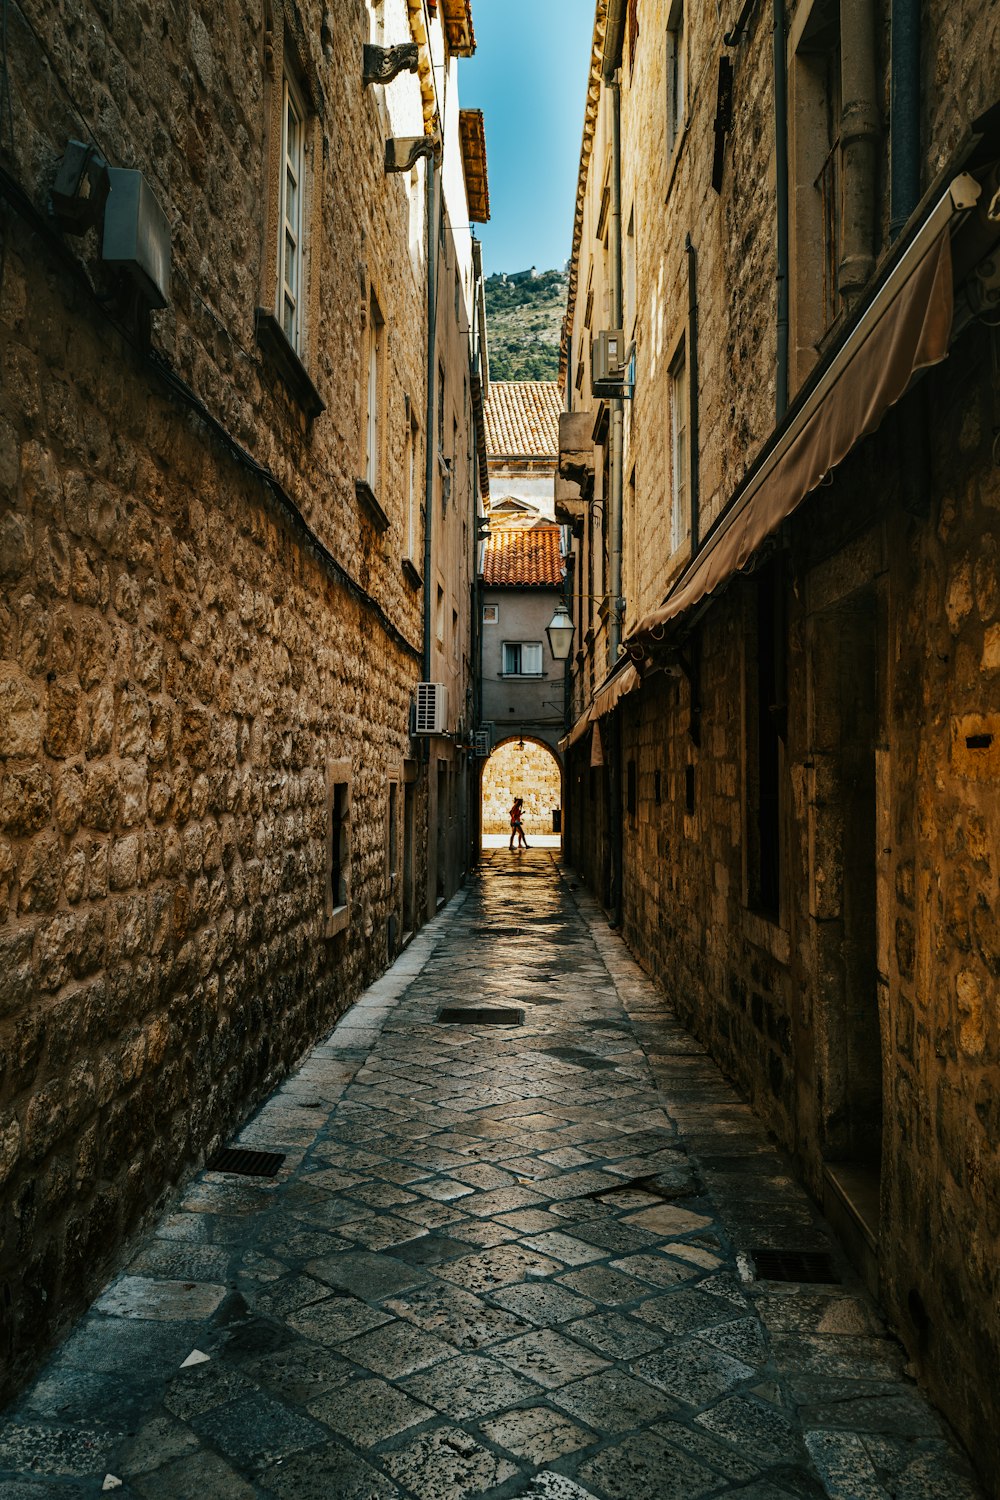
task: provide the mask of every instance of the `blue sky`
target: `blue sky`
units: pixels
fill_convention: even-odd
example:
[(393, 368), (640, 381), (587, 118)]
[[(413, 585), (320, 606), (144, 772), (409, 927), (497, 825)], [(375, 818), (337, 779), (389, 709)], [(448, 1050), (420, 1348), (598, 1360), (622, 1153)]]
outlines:
[(473, 0), (477, 52), (460, 63), (459, 88), (462, 106), (484, 110), (491, 213), (490, 223), (475, 227), (484, 247), (485, 273), (522, 271), (534, 264), (540, 271), (563, 265), (570, 255), (575, 192), (594, 13), (594, 0)]

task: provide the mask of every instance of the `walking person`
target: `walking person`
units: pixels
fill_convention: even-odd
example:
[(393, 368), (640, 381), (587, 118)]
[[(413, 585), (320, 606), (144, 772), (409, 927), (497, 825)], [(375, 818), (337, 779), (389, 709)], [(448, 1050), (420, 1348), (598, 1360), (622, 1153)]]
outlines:
[(515, 838), (519, 839), (518, 847), (529, 848), (524, 833), (522, 819), (523, 798), (516, 796), (510, 810), (511, 833), (510, 848), (513, 852), (515, 845)]

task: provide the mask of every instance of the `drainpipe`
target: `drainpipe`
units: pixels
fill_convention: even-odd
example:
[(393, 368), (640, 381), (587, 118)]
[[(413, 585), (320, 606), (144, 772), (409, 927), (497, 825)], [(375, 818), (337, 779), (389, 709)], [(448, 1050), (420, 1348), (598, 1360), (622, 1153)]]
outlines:
[[(431, 680), (432, 601), (432, 533), (434, 478), (436, 459), (434, 448), (435, 434), (436, 368), (436, 336), (439, 215), (436, 165), (431, 157), (427, 163), (426, 208), (428, 243), (427, 266), (427, 313), (428, 321), (427, 344), (425, 442), (425, 507), (423, 631), (423, 653), (422, 672), (424, 681)], [(429, 760), (429, 741), (424, 741), (424, 758)]]
[[(622, 524), (624, 401), (616, 397), (612, 402), (611, 500), (610, 600), (609, 617), (609, 670), (613, 669), (620, 653), (621, 625), (620, 601), (622, 592)], [(614, 328), (623, 329), (621, 198), (621, 114), (620, 73), (616, 75), (610, 87), (612, 110), (612, 154), (610, 223), (612, 320)]]
[(788, 406), (789, 356), (789, 220), (786, 22), (784, 0), (773, 0), (773, 48), (776, 194), (776, 301), (777, 305), (776, 392), (775, 398), (776, 422), (780, 423)]
[(841, 89), (843, 103), (840, 127), (842, 179), (842, 254), (837, 276), (840, 294), (849, 300), (863, 290), (874, 271), (876, 150), (880, 129), (876, 90), (874, 0), (841, 0), (840, 23)]
[(920, 148), (920, 75), (921, 49), (920, 0), (892, 0), (891, 15), (890, 162), (890, 239), (896, 238), (919, 202), (921, 177)]
[(700, 517), (699, 513), (700, 487), (698, 356), (697, 252), (689, 233), (685, 242), (688, 265), (688, 326), (689, 364), (690, 500), (691, 554), (692, 560), (699, 549)]
[[(624, 401), (616, 397), (612, 403), (610, 604), (609, 615), (609, 669), (615, 666), (621, 648), (622, 536), (623, 442)], [(614, 328), (623, 329), (621, 198), (621, 104), (619, 71), (610, 84), (612, 111), (612, 155), (610, 223), (612, 316)], [(611, 718), (609, 778), (610, 789), (609, 826), (611, 863), (610, 924), (619, 929), (622, 924), (623, 836), (621, 804), (621, 733), (620, 712), (616, 709)]]

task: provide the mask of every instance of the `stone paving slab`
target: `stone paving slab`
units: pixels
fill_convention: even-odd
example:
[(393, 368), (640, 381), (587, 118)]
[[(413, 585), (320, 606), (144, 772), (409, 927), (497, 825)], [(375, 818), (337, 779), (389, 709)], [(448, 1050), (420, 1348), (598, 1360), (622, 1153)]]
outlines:
[[(0, 1417), (0, 1500), (77, 1500), (104, 1493), (155, 1500), (683, 1500), (725, 1495), (748, 1500), (978, 1500), (968, 1463), (909, 1377), (904, 1359), (784, 1160), (588, 899), (561, 875), (552, 853), (532, 850), (512, 864), (501, 850), (240, 1131), (236, 1142), (288, 1153), (271, 1181), (197, 1173), (22, 1397)], [(807, 1286), (756, 1280), (753, 1248), (827, 1249), (841, 1280)], [(518, 1027), (442, 1025), (436, 1015), (446, 1004), (512, 1004), (524, 1011)]]

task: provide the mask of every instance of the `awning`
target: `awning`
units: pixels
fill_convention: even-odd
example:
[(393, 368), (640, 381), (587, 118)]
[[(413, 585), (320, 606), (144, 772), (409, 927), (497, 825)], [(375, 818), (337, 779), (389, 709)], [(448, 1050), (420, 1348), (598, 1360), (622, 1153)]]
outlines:
[(579, 717), (568, 734), (558, 742), (558, 748), (564, 752), (576, 744), (590, 728), (591, 720), (591, 711), (589, 706)]
[(758, 548), (867, 434), (875, 431), (888, 409), (902, 397), (915, 373), (946, 358), (953, 319), (953, 299), (950, 225), (954, 216), (975, 206), (981, 190), (973, 176), (956, 177), (917, 233), (808, 397), (792, 416), (664, 602), (641, 621), (629, 639), (656, 636), (667, 622), (687, 611), (744, 567)]
[[(641, 685), (641, 679), (635, 665), (629, 663), (619, 667), (611, 677), (605, 681), (595, 694), (590, 706), (579, 717), (568, 734), (558, 742), (558, 748), (564, 752), (579, 742), (591, 726), (597, 729), (600, 718), (612, 712), (622, 698), (634, 691)], [(591, 764), (600, 764), (604, 762), (598, 761)]]
[(640, 684), (639, 674), (634, 665), (630, 663), (622, 670), (618, 671), (607, 681), (603, 684), (594, 697), (590, 713), (591, 720), (595, 722), (600, 718), (612, 712), (622, 698), (638, 688)]

